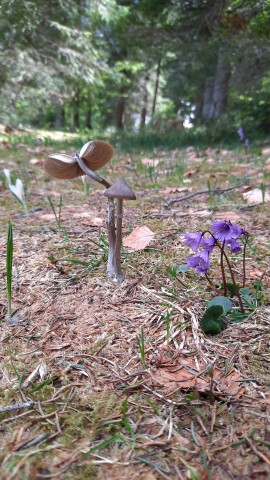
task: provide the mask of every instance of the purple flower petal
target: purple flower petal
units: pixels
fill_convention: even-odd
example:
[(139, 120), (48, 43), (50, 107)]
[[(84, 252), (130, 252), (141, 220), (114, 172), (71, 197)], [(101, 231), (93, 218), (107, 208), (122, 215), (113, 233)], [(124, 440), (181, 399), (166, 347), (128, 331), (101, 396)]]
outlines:
[(234, 253), (238, 253), (240, 252), (242, 248), (240, 244), (234, 239), (232, 239), (230, 243), (231, 247), (231, 252)]
[(204, 238), (203, 237), (202, 244), (202, 245), (204, 248), (206, 250), (211, 254), (214, 248), (216, 243), (215, 239), (211, 236), (212, 237)]
[(217, 240), (228, 242), (233, 239), (237, 239), (238, 238), (243, 234), (246, 232), (240, 227), (236, 224), (232, 224), (231, 222), (227, 221), (217, 221), (212, 224), (211, 230), (214, 236)]
[(228, 221), (217, 221), (212, 224), (211, 231), (216, 239), (222, 241), (228, 241), (232, 238), (230, 225)]
[(198, 273), (200, 274), (204, 274), (210, 268), (209, 255), (209, 251), (205, 250), (203, 250), (197, 254), (187, 258), (187, 264), (189, 268), (195, 268)]
[(243, 128), (241, 126), (237, 131), (238, 134), (241, 141), (243, 141), (245, 137)]
[(232, 224), (230, 225), (231, 231), (231, 237), (232, 239), (236, 239), (238, 238), (246, 232), (240, 227), (236, 224)]
[(202, 238), (203, 233), (201, 232), (197, 232), (193, 233), (188, 233), (184, 235), (185, 239), (185, 244), (189, 246), (193, 251), (197, 251), (200, 245)]

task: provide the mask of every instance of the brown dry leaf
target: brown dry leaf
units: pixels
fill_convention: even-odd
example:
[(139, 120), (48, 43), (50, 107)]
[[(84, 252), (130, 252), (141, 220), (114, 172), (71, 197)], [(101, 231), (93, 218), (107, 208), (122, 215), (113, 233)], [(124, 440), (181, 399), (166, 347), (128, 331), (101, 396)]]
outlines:
[(266, 156), (270, 155), (270, 147), (266, 147), (268, 148), (263, 149), (261, 153), (262, 155)]
[[(180, 389), (193, 389), (204, 392), (210, 389), (210, 378), (205, 368), (205, 364), (201, 361), (200, 368), (200, 372), (198, 372), (196, 363), (193, 357), (179, 356), (177, 364), (163, 365), (150, 372), (150, 375), (153, 380), (167, 388), (171, 392)], [(223, 371), (216, 367), (214, 370), (214, 380), (215, 390), (226, 393), (233, 394), (240, 394), (244, 392), (244, 388), (239, 380), (241, 379), (240, 375), (235, 371), (230, 371), (225, 377)]]
[(241, 221), (241, 216), (238, 214), (232, 211), (228, 211), (224, 212), (220, 211), (222, 212), (216, 212), (215, 214), (215, 218), (219, 220), (224, 220), (234, 222), (238, 222), (240, 219)]
[(40, 219), (42, 220), (46, 220), (50, 221), (51, 220), (55, 220), (55, 215), (53, 214), (42, 214), (41, 216), (40, 214)]
[(203, 391), (209, 387), (209, 381), (206, 381), (201, 378), (196, 378), (192, 372), (179, 365), (174, 365), (172, 366), (162, 367), (158, 368), (154, 371), (151, 371), (150, 374), (153, 380), (162, 385), (168, 388), (172, 391), (176, 390), (177, 388), (182, 389), (197, 388), (195, 389)]
[(191, 190), (186, 187), (167, 187), (166, 189), (161, 192), (164, 193), (166, 195), (177, 193), (187, 192)]
[(105, 223), (104, 219), (97, 217), (93, 218), (92, 216), (91, 218), (91, 212), (78, 212), (80, 213), (76, 213), (72, 214), (72, 217), (75, 218), (86, 218), (88, 221), (89, 225), (96, 226), (103, 226)]
[(160, 160), (158, 159), (151, 159), (144, 157), (146, 158), (142, 158), (141, 161), (142, 164), (148, 167), (156, 167), (160, 162)]
[(123, 238), (123, 244), (128, 250), (129, 251), (137, 251), (145, 249), (149, 244), (153, 238), (154, 236), (154, 232), (152, 232), (149, 228), (145, 226), (140, 226), (142, 227), (136, 227), (131, 233), (131, 234), (126, 237)]
[(41, 159), (33, 158), (28, 161), (33, 165), (42, 165), (42, 163), (43, 163)]
[(195, 168), (193, 169), (188, 170), (184, 173), (183, 177), (186, 178), (190, 177), (197, 173), (199, 170), (199, 168)]
[(192, 214), (199, 217), (204, 217), (209, 216), (213, 213), (209, 210), (205, 209), (206, 210), (197, 210), (199, 211), (194, 210)]
[[(259, 204), (263, 202), (262, 190), (258, 188), (255, 188), (251, 190), (243, 193), (243, 197), (247, 202), (249, 204)], [(265, 202), (269, 202), (270, 200), (270, 194), (269, 192), (265, 192), (265, 196), (264, 200)]]

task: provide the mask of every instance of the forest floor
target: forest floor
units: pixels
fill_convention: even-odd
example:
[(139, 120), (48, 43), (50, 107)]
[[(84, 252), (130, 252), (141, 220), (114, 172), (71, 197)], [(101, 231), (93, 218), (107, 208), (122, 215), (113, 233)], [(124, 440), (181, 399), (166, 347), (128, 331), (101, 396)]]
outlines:
[[(135, 227), (147, 226), (153, 233), (150, 244), (137, 251), (123, 251), (122, 260), (125, 279), (121, 286), (106, 276), (107, 239), (106, 228), (106, 200), (100, 186), (91, 183), (89, 193), (80, 180), (68, 181), (50, 179), (42, 170), (42, 161), (53, 152), (73, 153), (71, 147), (44, 146), (38, 138), (36, 144), (0, 142), (0, 166), (17, 174), (27, 188), (28, 215), (22, 209), (5, 184), (3, 175), (0, 190), (1, 239), (0, 288), (1, 325), (0, 378), (0, 444), (1, 480), (68, 479), (85, 480), (248, 479), (270, 479), (270, 370), (270, 293), (269, 246), (270, 232), (269, 199), (267, 191), (262, 203), (262, 191), (269, 186), (270, 164), (270, 143), (245, 153), (241, 147), (233, 151), (216, 148), (124, 153), (118, 152), (101, 173), (107, 180), (125, 179), (137, 195), (137, 200), (124, 204), (123, 235), (128, 235)], [(169, 273), (173, 266), (184, 264), (190, 251), (183, 242), (183, 233), (209, 229), (212, 222), (219, 219), (239, 224), (251, 234), (247, 254), (247, 286), (258, 293), (258, 303), (240, 323), (232, 323), (219, 335), (205, 335), (199, 326), (208, 300), (214, 296), (204, 277), (191, 270), (179, 274), (179, 281)], [(7, 225), (9, 219), (13, 224), (14, 246), (12, 307), (15, 313), (13, 325), (5, 320), (7, 302), (5, 293)], [(62, 199), (61, 223), (58, 230), (48, 195), (59, 213), (58, 203)], [(217, 258), (210, 273), (217, 285), (220, 281)], [(235, 258), (235, 274), (241, 279), (241, 255)], [(248, 191), (254, 196), (246, 200), (242, 193)], [(189, 194), (206, 191), (185, 199)], [(216, 190), (234, 188), (223, 193)], [(169, 204), (175, 198), (183, 200)]]

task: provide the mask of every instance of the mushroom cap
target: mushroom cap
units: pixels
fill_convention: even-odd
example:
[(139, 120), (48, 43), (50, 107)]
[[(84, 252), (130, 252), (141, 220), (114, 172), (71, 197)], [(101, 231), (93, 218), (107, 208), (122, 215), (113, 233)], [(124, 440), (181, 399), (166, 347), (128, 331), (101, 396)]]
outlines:
[[(51, 176), (60, 179), (71, 179), (85, 174), (77, 164), (76, 157), (72, 157), (62, 154), (53, 154), (44, 160), (43, 169)], [(90, 141), (83, 146), (79, 154), (89, 168), (93, 171), (95, 171), (101, 168), (110, 161), (114, 153), (114, 149), (109, 143), (101, 141)]]
[(124, 199), (126, 199), (135, 200), (136, 198), (135, 194), (130, 188), (124, 179), (119, 179), (109, 188), (105, 191), (103, 195), (109, 198)]

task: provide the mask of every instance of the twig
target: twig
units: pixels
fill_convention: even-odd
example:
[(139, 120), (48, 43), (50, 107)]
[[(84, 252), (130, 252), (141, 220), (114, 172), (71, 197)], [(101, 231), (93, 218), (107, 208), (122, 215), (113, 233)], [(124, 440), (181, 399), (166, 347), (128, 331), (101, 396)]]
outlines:
[(210, 195), (213, 193), (217, 193), (219, 194), (227, 192), (244, 186), (243, 184), (238, 184), (238, 185), (224, 189), (216, 188), (218, 189), (209, 190), (209, 189), (197, 192), (192, 193), (187, 195), (183, 197), (178, 197), (169, 201), (164, 205), (167, 207), (175, 203), (183, 201), (191, 198), (198, 195), (206, 194)]
[(8, 412), (14, 410), (28, 408), (33, 406), (34, 404), (34, 402), (32, 401), (28, 401), (30, 402), (27, 402), (19, 404), (9, 405), (4, 407), (0, 407), (0, 413)]

